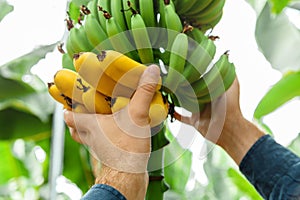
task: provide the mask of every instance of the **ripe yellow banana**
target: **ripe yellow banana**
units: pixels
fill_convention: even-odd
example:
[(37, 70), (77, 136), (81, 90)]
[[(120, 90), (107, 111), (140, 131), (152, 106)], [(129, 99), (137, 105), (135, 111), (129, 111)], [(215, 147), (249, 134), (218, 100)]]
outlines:
[(53, 98), (55, 100), (63, 105), (64, 109), (71, 110), (74, 112), (84, 113), (88, 113), (88, 111), (85, 107), (84, 105), (74, 101), (70, 98), (63, 94), (59, 90), (53, 82), (49, 83), (48, 84), (48, 91), (49, 93)]
[(105, 73), (101, 67), (101, 63), (97, 54), (90, 52), (85, 52), (76, 55), (73, 60), (74, 66), (79, 75), (87, 82), (98, 91), (103, 94), (110, 97), (122, 96), (126, 97), (130, 97), (134, 92), (134, 90), (119, 83)]
[[(150, 126), (153, 127), (157, 126), (165, 120), (168, 114), (168, 104), (166, 100), (162, 95), (160, 92), (156, 92), (151, 102), (149, 112)], [(126, 106), (127, 106), (130, 101), (130, 98), (120, 97), (118, 97), (112, 100), (112, 106), (111, 108), (113, 113), (118, 111)]]
[(97, 91), (96, 90), (95, 88), (91, 87), (89, 87), (82, 95), (82, 100), (84, 105), (90, 113), (107, 114), (111, 114), (110, 102), (110, 98), (104, 95)]
[(48, 83), (48, 91), (50, 95), (51, 95), (53, 99), (62, 104), (63, 104), (65, 110), (66, 109), (71, 110), (72, 108), (72, 103), (73, 105), (72, 99), (68, 97), (61, 93), (54, 83), (52, 82), (50, 83)]
[(80, 76), (74, 71), (67, 69), (63, 68), (65, 69), (62, 69), (58, 70), (54, 76), (54, 82), (59, 91), (65, 95), (69, 97), (77, 102), (82, 103), (82, 95), (84, 91), (86, 88), (77, 80), (80, 80)]
[[(101, 54), (95, 54), (91, 52), (86, 52), (79, 54), (74, 59), (74, 65), (79, 74), (87, 81), (90, 81), (92, 86), (99, 85), (96, 86), (97, 90), (103, 87), (109, 87), (109, 85), (102, 85), (98, 82), (102, 79), (105, 74), (119, 85), (120, 87), (125, 86), (131, 90), (135, 90), (138, 85), (140, 77), (144, 71), (148, 67), (118, 52), (111, 50), (106, 51), (101, 51)], [(161, 84), (161, 78), (157, 88), (159, 91)], [(110, 95), (105, 94), (109, 97)]]

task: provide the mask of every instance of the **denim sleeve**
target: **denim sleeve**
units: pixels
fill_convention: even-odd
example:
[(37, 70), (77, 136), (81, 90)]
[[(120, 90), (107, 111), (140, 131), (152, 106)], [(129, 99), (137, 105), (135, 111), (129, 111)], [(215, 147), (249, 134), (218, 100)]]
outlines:
[(102, 184), (97, 184), (93, 186), (89, 189), (89, 191), (80, 199), (83, 200), (126, 200), (126, 198), (118, 191), (114, 188), (108, 185)]
[(264, 199), (275, 200), (300, 200), (300, 158), (290, 151), (284, 147), (274, 141), (270, 135), (265, 135), (258, 140), (250, 149), (245, 156), (241, 162), (239, 167), (241, 171), (254, 186)]

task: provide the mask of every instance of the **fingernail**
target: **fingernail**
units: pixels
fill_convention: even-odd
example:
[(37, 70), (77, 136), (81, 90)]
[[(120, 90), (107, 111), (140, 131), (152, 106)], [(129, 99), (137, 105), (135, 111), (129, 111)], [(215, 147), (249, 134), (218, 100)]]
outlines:
[(147, 72), (150, 73), (148, 74), (156, 77), (160, 75), (160, 71), (159, 68), (155, 65), (151, 65), (147, 68)]

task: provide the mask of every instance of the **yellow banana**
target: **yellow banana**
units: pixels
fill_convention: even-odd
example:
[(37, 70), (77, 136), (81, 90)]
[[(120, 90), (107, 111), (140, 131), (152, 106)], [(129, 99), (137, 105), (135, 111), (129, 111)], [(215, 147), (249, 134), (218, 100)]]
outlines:
[(75, 102), (70, 98), (63, 94), (59, 90), (53, 82), (49, 83), (48, 84), (48, 91), (49, 93), (53, 98), (55, 100), (63, 105), (64, 109), (71, 110), (75, 112), (84, 113), (88, 113), (88, 111), (83, 104), (81, 104), (77, 102)]
[(162, 95), (160, 92), (156, 92), (154, 96), (150, 105), (149, 115), (150, 121), (150, 126), (153, 127), (157, 126), (163, 122), (167, 117), (168, 113), (168, 104), (166, 100)]
[(96, 90), (95, 88), (91, 87), (89, 87), (82, 95), (82, 100), (84, 105), (90, 113), (109, 114), (111, 114), (110, 102), (110, 98), (104, 95), (97, 91)]
[[(79, 54), (74, 59), (74, 65), (79, 74), (87, 81), (90, 81), (92, 86), (98, 85), (97, 89), (101, 88), (101, 83), (97, 83), (106, 75), (114, 81), (121, 87), (124, 86), (132, 90), (136, 89), (138, 85), (140, 77), (144, 71), (148, 67), (118, 52), (111, 50), (106, 51), (101, 51), (101, 54), (95, 54), (91, 52), (86, 52)], [(158, 91), (161, 85), (161, 78), (157, 88)], [(102, 87), (106, 87), (106, 85), (102, 85)]]
[(53, 82), (49, 83), (48, 84), (48, 91), (50, 95), (51, 95), (53, 99), (62, 104), (63, 104), (64, 108), (70, 110), (72, 109), (72, 103), (73, 105), (72, 99), (68, 97), (63, 94), (59, 90)]
[[(158, 125), (163, 122), (166, 118), (168, 114), (168, 104), (167, 102), (160, 92), (156, 92), (154, 96), (150, 105), (149, 113), (150, 125), (152, 127), (154, 127)], [(113, 99), (112, 107), (111, 108), (113, 113), (118, 111), (127, 106), (130, 101), (130, 98), (120, 97), (116, 97), (118, 98)]]
[(54, 76), (54, 82), (59, 91), (65, 95), (69, 97), (77, 102), (82, 103), (82, 95), (84, 91), (85, 90), (86, 90), (85, 86), (83, 86), (79, 80), (80, 80), (79, 74), (74, 71), (67, 69), (63, 68), (63, 69), (58, 70)]
[(113, 114), (114, 113), (120, 110), (128, 105), (130, 101), (130, 98), (124, 97), (115, 97), (117, 98), (113, 98), (112, 100), (112, 104), (111, 108)]

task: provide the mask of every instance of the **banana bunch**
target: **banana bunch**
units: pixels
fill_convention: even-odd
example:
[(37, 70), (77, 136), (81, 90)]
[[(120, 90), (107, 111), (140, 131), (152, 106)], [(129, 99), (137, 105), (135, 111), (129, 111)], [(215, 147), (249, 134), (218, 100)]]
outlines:
[(195, 27), (197, 27), (203, 31), (204, 32), (212, 28), (221, 20), (223, 13), (223, 9), (225, 2), (225, 0), (174, 0), (174, 3), (176, 10), (180, 16), (182, 20), (183, 20)]
[[(73, 68), (76, 74), (69, 84), (82, 91), (77, 95), (86, 98), (74, 98), (74, 94), (67, 93), (54, 82), (49, 89), (55, 87), (61, 92), (59, 101), (74, 109), (82, 105), (90, 112), (104, 113), (95, 109), (98, 99), (104, 99), (102, 106), (109, 107), (110, 113), (118, 110), (129, 102), (130, 98), (136, 89), (140, 76), (148, 64), (156, 63), (166, 70), (166, 74), (162, 72), (161, 82), (157, 91), (159, 98), (154, 98), (162, 108), (158, 113), (162, 113), (161, 118), (165, 119), (167, 111), (167, 103), (172, 107), (178, 106), (193, 112), (201, 110), (204, 105), (215, 99), (225, 92), (232, 83), (235, 76), (234, 65), (229, 61), (227, 52), (214, 63), (216, 51), (216, 46), (213, 39), (205, 34), (205, 31), (215, 26), (221, 18), (225, 0), (90, 0), (87, 5), (80, 6), (80, 16), (76, 24), (69, 17), (67, 21), (69, 34), (66, 40), (66, 54), (72, 61), (72, 67), (67, 64), (63, 64), (64, 68)], [(91, 92), (95, 97), (91, 103), (92, 107), (83, 102)], [(72, 92), (77, 93), (75, 88)]]
[[(90, 52), (83, 52), (75, 55), (73, 61), (76, 71), (64, 68), (56, 72), (53, 82), (48, 84), (48, 89), (50, 94), (55, 100), (64, 105), (64, 108), (78, 112), (93, 113), (110, 114), (118, 111), (128, 105), (130, 99), (137, 88), (140, 77), (146, 68), (147, 67), (131, 59), (127, 56), (118, 52), (111, 50), (107, 50), (97, 54)], [(149, 116), (151, 127), (157, 126), (165, 120), (168, 114), (168, 104), (165, 98), (160, 91), (161, 81), (160, 81), (150, 106)]]

